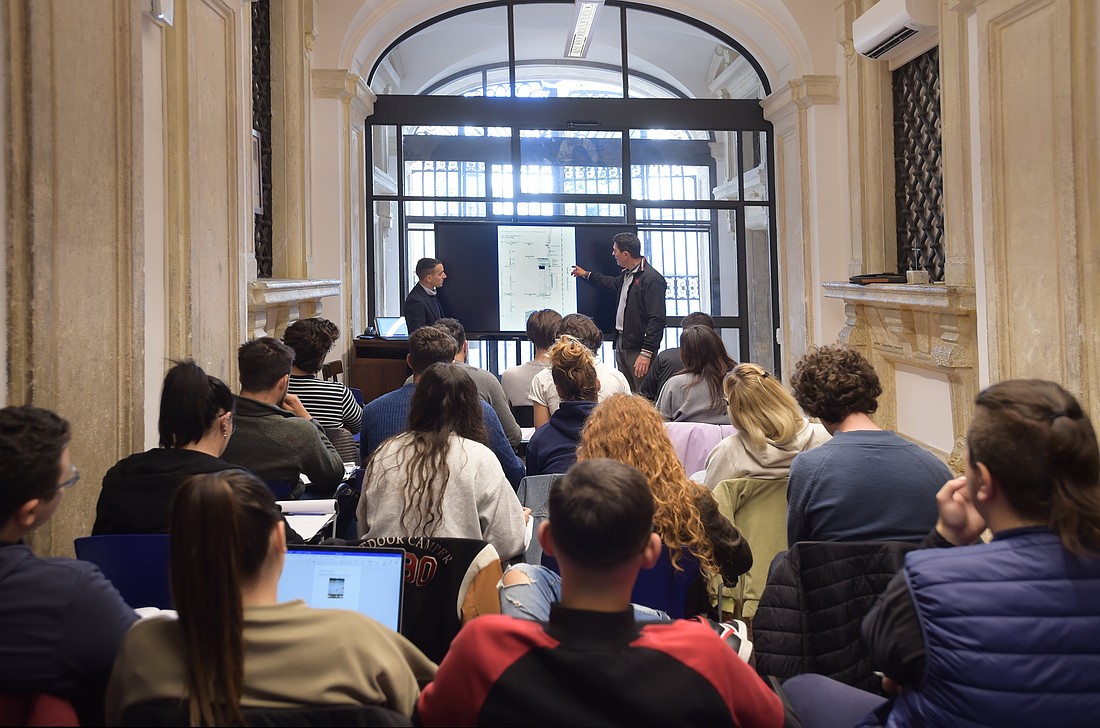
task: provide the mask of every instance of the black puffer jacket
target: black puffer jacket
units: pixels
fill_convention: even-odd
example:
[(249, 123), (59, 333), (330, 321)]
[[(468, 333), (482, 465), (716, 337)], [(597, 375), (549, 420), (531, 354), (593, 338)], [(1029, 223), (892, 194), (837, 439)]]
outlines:
[(784, 679), (800, 673), (818, 673), (864, 690), (881, 693), (881, 680), (872, 673), (873, 667), (860, 635), (861, 622), (904, 562), (904, 555), (918, 545), (904, 542), (800, 542), (779, 557), (770, 574), (753, 622), (753, 636), (757, 671), (764, 676), (774, 676)]

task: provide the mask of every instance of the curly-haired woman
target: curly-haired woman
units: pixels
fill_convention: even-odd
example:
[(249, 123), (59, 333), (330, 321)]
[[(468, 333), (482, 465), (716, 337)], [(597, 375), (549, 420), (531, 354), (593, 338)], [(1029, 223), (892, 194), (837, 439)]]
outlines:
[[(687, 551), (698, 563), (701, 574), (706, 577), (719, 575), (729, 584), (752, 566), (752, 556), (749, 547), (735, 527), (722, 515), (710, 490), (689, 480), (668, 436), (661, 416), (650, 402), (640, 395), (614, 395), (596, 407), (582, 431), (577, 461), (601, 458), (613, 459), (631, 466), (643, 473), (649, 482), (655, 502), (654, 530), (660, 536), (674, 567), (682, 569), (683, 552)], [(548, 617), (549, 605), (560, 593), (560, 579), (546, 568), (521, 565), (506, 573), (502, 593), (502, 612), (516, 616), (544, 621)], [(521, 589), (528, 583), (536, 584), (538, 593)], [(510, 591), (514, 586), (521, 586), (520, 591)], [(646, 618), (645, 613), (636, 613), (639, 618)]]

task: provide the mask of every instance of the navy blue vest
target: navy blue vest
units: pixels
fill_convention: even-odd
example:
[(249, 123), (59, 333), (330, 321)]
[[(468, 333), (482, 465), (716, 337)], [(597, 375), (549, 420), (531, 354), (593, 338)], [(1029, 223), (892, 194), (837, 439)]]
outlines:
[(925, 637), (926, 663), (923, 682), (904, 691), (889, 714), (888, 726), (1100, 726), (1100, 559), (1078, 557), (1065, 550), (1054, 533), (1028, 530), (990, 543), (960, 548), (918, 550), (907, 555), (905, 573)]

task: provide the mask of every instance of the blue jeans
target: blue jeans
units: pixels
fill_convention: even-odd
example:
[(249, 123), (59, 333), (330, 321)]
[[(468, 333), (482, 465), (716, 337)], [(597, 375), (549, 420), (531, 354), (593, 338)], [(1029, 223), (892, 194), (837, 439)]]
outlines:
[[(510, 567), (509, 571), (518, 570), (527, 575), (530, 580), (530, 584), (503, 585), (500, 591), (501, 610), (503, 614), (526, 620), (545, 622), (549, 620), (551, 604), (561, 600), (561, 576), (543, 566), (521, 563)], [(673, 621), (665, 612), (640, 605), (633, 605), (636, 621), (653, 623)]]

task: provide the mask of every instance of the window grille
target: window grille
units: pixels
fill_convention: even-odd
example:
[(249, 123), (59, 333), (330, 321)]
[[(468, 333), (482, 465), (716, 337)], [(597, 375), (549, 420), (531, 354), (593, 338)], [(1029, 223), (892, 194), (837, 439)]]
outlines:
[(270, 34), (270, 0), (255, 0), (251, 5), (252, 47), (252, 78), (253, 126), (260, 134), (261, 195), (263, 212), (254, 215), (254, 254), (256, 258), (259, 278), (271, 278), (273, 273), (272, 191), (271, 91)]
[(894, 71), (893, 82), (895, 171), (895, 199), (897, 230), (897, 252), (898, 270), (927, 270), (932, 281), (943, 281), (945, 260), (939, 63), (937, 47)]

